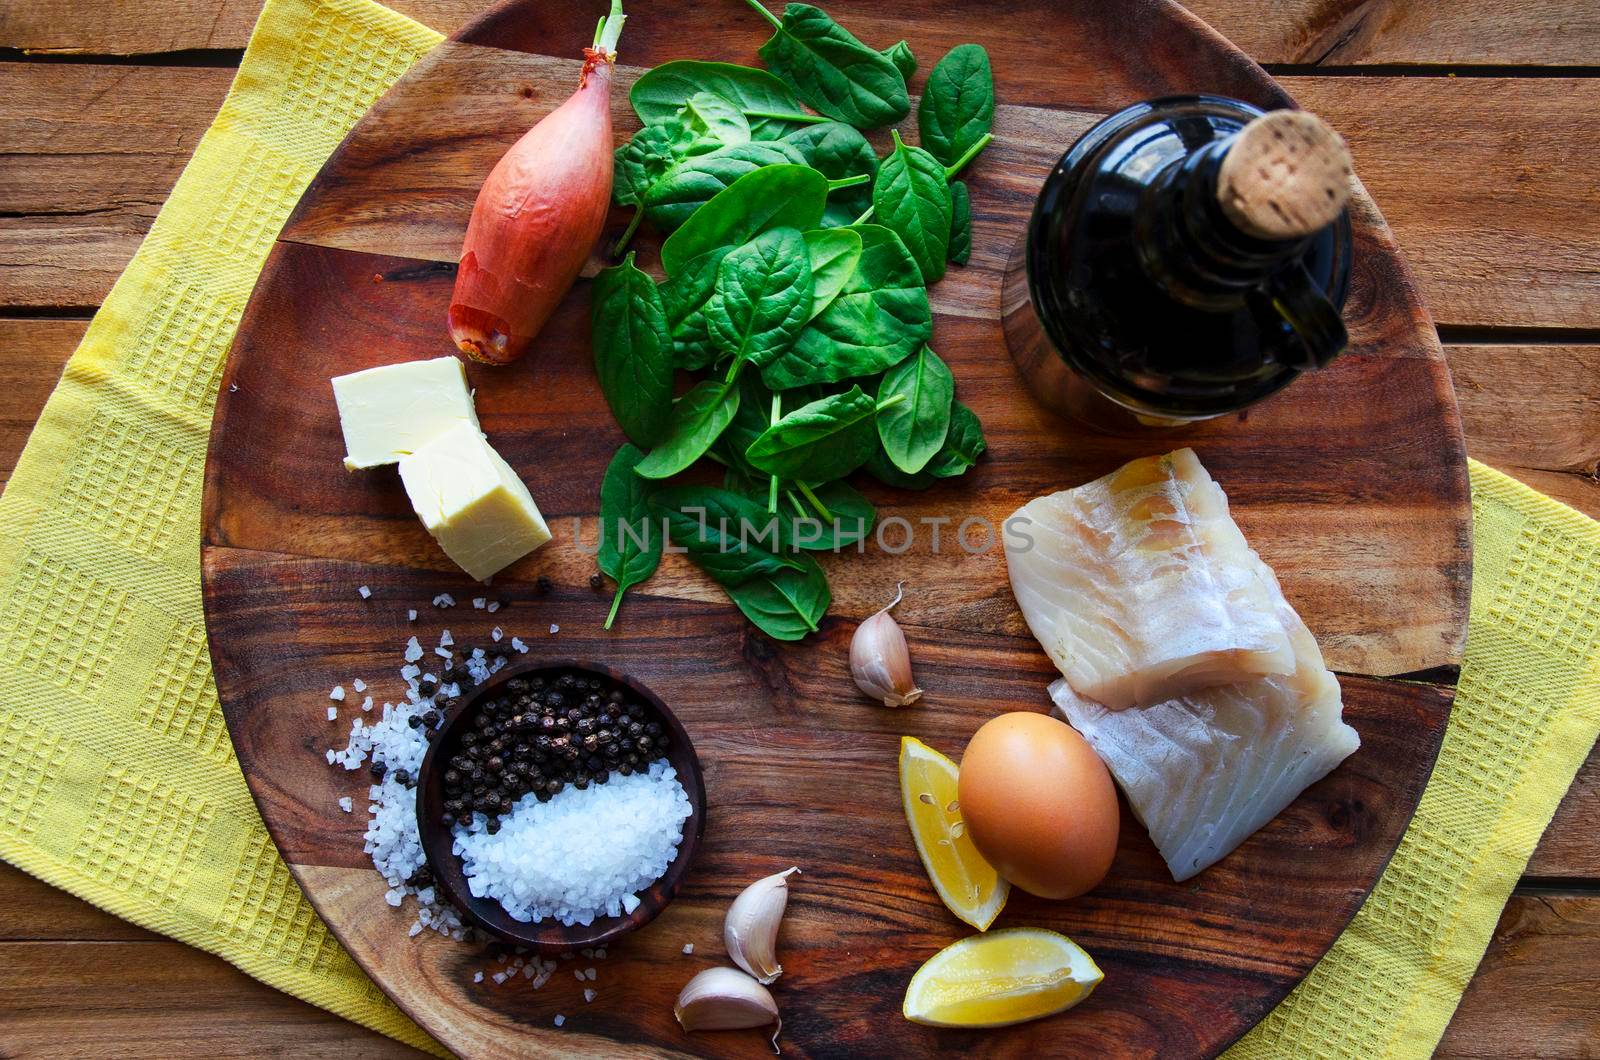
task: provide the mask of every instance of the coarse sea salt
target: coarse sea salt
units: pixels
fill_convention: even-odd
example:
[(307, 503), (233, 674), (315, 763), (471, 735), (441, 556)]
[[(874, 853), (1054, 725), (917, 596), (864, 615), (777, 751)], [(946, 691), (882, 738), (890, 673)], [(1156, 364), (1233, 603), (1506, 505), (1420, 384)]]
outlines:
[(346, 695), (345, 690), (342, 685), (336, 685), (330, 692), (328, 698), (337, 701), (343, 701)]
[[(416, 659), (424, 652), (415, 636), (404, 648), (408, 659), (400, 674), (407, 684), (407, 695), (397, 703), (383, 702), (380, 714), (369, 695), (361, 705), (368, 718), (353, 718), (347, 747), (325, 751), (328, 764), (352, 771), (372, 762), (384, 765), (382, 778), (365, 789), (368, 818), (364, 849), (388, 884), (384, 900), (397, 908), (410, 896), (418, 906), (413, 935), (429, 929), (459, 940), (465, 937), (465, 930), (455, 910), (441, 900), (432, 887), (419, 889), (408, 883), (424, 865), (416, 814), (416, 790), (395, 780), (401, 771), (415, 778), (428, 746), (425, 726), (412, 727), (411, 720), (434, 708), (436, 696), (428, 694), (418, 679), (422, 672), (411, 657), (414, 645)], [(489, 675), (490, 666), (482, 663), (483, 679)], [(459, 696), (460, 688), (452, 684), (451, 691)], [(354, 798), (350, 798), (349, 812), (354, 812)]]
[[(645, 772), (613, 777), (605, 783), (582, 789), (569, 786), (542, 804), (531, 794), (522, 796), (511, 813), (501, 816), (498, 834), (488, 835), (486, 816), (475, 813), (471, 825), (455, 825), (453, 851), (460, 856), (470, 892), (476, 897), (494, 897), (512, 918), (524, 923), (553, 918), (566, 925), (589, 924), (599, 916), (620, 916), (639, 907), (637, 893), (661, 877), (674, 859), (691, 806), (674, 770), (664, 759), (653, 762)], [(588, 977), (589, 969), (576, 973), (579, 980)]]
[(695, 947), (693, 943), (686, 943), (682, 948), (682, 953), (686, 955), (693, 955)]
[(586, 988), (583, 992), (584, 999), (587, 1004), (593, 1001), (597, 995), (597, 991), (591, 988)]
[(416, 609), (408, 609), (408, 622), (415, 622), (417, 619), (418, 613)]
[(338, 712), (337, 708), (333, 706), (329, 706), (327, 709), (327, 720), (332, 721), (336, 720), (338, 716)]
[(372, 595), (372, 590), (366, 584), (359, 587), (358, 592), (362, 599), (370, 599)]
[(353, 812), (353, 799), (349, 795), (339, 798), (338, 803), (343, 812), (348, 813)]
[(453, 607), (457, 601), (448, 593), (441, 593), (433, 598), (432, 604), (437, 608), (444, 608)]

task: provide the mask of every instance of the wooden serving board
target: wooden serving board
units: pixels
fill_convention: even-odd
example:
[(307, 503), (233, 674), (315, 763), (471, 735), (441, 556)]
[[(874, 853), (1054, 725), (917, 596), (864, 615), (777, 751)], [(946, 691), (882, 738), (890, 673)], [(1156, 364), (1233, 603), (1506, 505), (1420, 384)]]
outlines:
[[(776, 988), (787, 1056), (910, 1055), (955, 1049), (1007, 1055), (1213, 1055), (1257, 1022), (1315, 964), (1370, 891), (1414, 811), (1444, 732), (1464, 640), (1471, 565), (1466, 461), (1451, 386), (1429, 318), (1379, 212), (1358, 195), (1349, 356), (1244, 415), (1133, 439), (1092, 435), (1043, 413), (1021, 386), (1000, 338), (999, 274), (1049, 166), (1096, 118), (1146, 96), (1205, 90), (1275, 107), (1289, 100), (1263, 72), (1184, 10), (1160, 1), (899, 5), (837, 0), (828, 9), (876, 47), (907, 37), (926, 70), (952, 45), (978, 39), (992, 55), (999, 101), (995, 142), (968, 172), (975, 217), (973, 261), (934, 287), (935, 343), (987, 431), (989, 454), (971, 474), (921, 494), (866, 485), (881, 513), (922, 525), (912, 550), (826, 558), (835, 601), (821, 632), (800, 645), (770, 642), (678, 555), (627, 602), (614, 632), (601, 631), (610, 592), (590, 589), (593, 547), (601, 472), (620, 441), (590, 367), (587, 283), (575, 287), (527, 360), (504, 369), (469, 368), (484, 429), (528, 482), (556, 532), (555, 541), (497, 578), (491, 595), (511, 603), (493, 616), (464, 604), (481, 591), (444, 558), (414, 517), (392, 472), (345, 474), (330, 375), (450, 351), (444, 323), (459, 245), (478, 184), (507, 145), (570, 93), (599, 4), (524, 0), (494, 12), (422, 60), (361, 122), (311, 186), (273, 251), (239, 331), (219, 398), (206, 484), (203, 548), (206, 605), (217, 683), (241, 765), (279, 849), (323, 918), (379, 985), (434, 1036), (463, 1055), (763, 1054), (759, 1033), (682, 1034), (670, 1011), (678, 988), (696, 971), (724, 961), (719, 930), (728, 901), (753, 878), (798, 863), (779, 952), (786, 972)], [(922, 960), (971, 931), (943, 909), (922, 871), (900, 810), (895, 763), (899, 737), (909, 733), (954, 756), (981, 722), (1005, 710), (1045, 710), (1052, 669), (1016, 612), (1000, 551), (969, 555), (950, 536), (967, 515), (999, 523), (1025, 500), (1099, 476), (1135, 456), (1193, 444), (1338, 671), (1362, 749), (1217, 867), (1175, 885), (1143, 829), (1127, 815), (1112, 876), (1085, 898), (1054, 904), (1016, 892), (997, 924), (1055, 927), (1089, 948), (1108, 975), (1097, 994), (1066, 1016), (994, 1032), (936, 1031), (905, 1022), (899, 1011), (905, 984)], [(496, 624), (529, 640), (535, 653), (606, 661), (649, 684), (684, 721), (704, 763), (709, 806), (704, 847), (679, 896), (655, 923), (611, 948), (589, 1005), (564, 971), (542, 990), (471, 982), (478, 951), (432, 935), (407, 939), (412, 913), (389, 908), (361, 844), (366, 817), (337, 810), (339, 796), (364, 797), (364, 775), (327, 767), (322, 755), (349, 727), (325, 721), (328, 688), (363, 676), (381, 699), (398, 694), (398, 650), (412, 633), (481, 641)], [(630, 16), (613, 104), (619, 141), (637, 128), (625, 92), (641, 68), (684, 57), (753, 63), (766, 26), (738, 0), (652, 0)], [(909, 583), (900, 609), (925, 702), (902, 712), (873, 707), (850, 684), (846, 651), (855, 624), (890, 599), (899, 580)], [(923, 519), (949, 518), (937, 554)], [(439, 591), (464, 601), (451, 611), (428, 606)]]

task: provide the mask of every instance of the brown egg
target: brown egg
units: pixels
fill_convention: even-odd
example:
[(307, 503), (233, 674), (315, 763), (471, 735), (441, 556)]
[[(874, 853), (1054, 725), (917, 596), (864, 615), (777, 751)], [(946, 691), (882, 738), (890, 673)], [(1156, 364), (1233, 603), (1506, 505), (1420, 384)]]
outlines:
[(1021, 712), (1002, 715), (984, 724), (969, 741), (959, 766), (958, 794), (961, 818), (978, 851), (1012, 884), (1040, 897), (1062, 899), (1078, 896), (1092, 889), (1107, 873), (1117, 848), (1119, 813), (1116, 791), (1108, 771), (1082, 736), (1062, 721), (1043, 714)]

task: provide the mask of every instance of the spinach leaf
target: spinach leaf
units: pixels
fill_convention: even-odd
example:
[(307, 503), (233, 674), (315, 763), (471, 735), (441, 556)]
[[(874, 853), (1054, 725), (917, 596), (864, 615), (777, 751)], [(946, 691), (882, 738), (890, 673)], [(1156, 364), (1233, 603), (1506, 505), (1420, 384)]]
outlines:
[(713, 92), (702, 91), (688, 97), (675, 118), (676, 122), (691, 133), (698, 140), (711, 140), (723, 145), (733, 145), (747, 142), (751, 139), (749, 123), (738, 106)]
[(940, 480), (930, 470), (925, 469), (914, 474), (907, 474), (897, 467), (880, 445), (871, 455), (863, 467), (868, 474), (884, 484), (901, 489), (918, 490), (925, 490), (936, 484)]
[(918, 62), (907, 41), (901, 40), (881, 51), (900, 71), (904, 80), (908, 83), (914, 75), (918, 66)]
[[(889, 370), (884, 377), (878, 391), (878, 404), (884, 408), (877, 418), (877, 429), (884, 451), (901, 471), (911, 474), (921, 471), (942, 449), (951, 423), (954, 382), (952, 373), (930, 347), (924, 346), (919, 353)], [(903, 398), (898, 404), (888, 405), (889, 400), (898, 395)]]
[(955, 401), (952, 406), (950, 427), (944, 444), (934, 459), (929, 462), (927, 469), (939, 478), (957, 477), (976, 464), (979, 458), (987, 447), (980, 420), (969, 407), (959, 401)]
[(777, 227), (792, 227), (805, 230), (819, 225), (827, 198), (827, 179), (816, 170), (800, 165), (776, 165), (763, 167), (739, 178), (693, 213), (661, 246), (661, 262), (668, 276), (674, 276), (692, 259), (720, 247), (737, 246), (761, 233)]
[(814, 284), (806, 241), (799, 229), (774, 228), (727, 254), (718, 269), (713, 295), (705, 310), (711, 338), (720, 353), (738, 363), (747, 359), (760, 366), (785, 353), (812, 314)]
[(672, 541), (686, 550), (691, 559), (718, 583), (727, 586), (785, 569), (802, 569), (802, 559), (788, 555), (782, 520), (766, 511), (765, 506), (726, 490), (708, 486), (686, 485), (660, 489), (650, 501), (652, 511), (664, 521)]
[(716, 146), (699, 144), (694, 136), (675, 120), (663, 124), (643, 128), (627, 143), (614, 151), (613, 197), (619, 205), (639, 205), (653, 184), (683, 159), (698, 149), (702, 153)]
[(672, 406), (666, 438), (652, 450), (635, 468), (636, 474), (653, 479), (667, 478), (689, 467), (706, 452), (732, 420), (738, 408), (740, 394), (736, 388), (720, 381), (706, 380), (695, 386)]
[(756, 471), (745, 458), (745, 453), (751, 443), (770, 426), (769, 417), (772, 393), (761, 381), (758, 372), (740, 372), (736, 385), (740, 393), (739, 406), (734, 418), (716, 444), (714, 451), (732, 469), (759, 479), (761, 485), (760, 498), (764, 509), (767, 497), (767, 476)]
[(663, 231), (670, 231), (681, 225), (692, 213), (741, 177), (764, 166), (783, 164), (804, 164), (807, 160), (798, 149), (783, 141), (754, 141), (721, 147), (707, 154), (691, 156), (681, 161), (652, 184), (643, 201), (649, 220)]
[(833, 181), (863, 174), (869, 177), (869, 184), (835, 191), (829, 195), (823, 221), (830, 226), (849, 225), (866, 210), (871, 200), (870, 178), (876, 177), (878, 159), (871, 145), (856, 128), (840, 122), (830, 121), (801, 129), (785, 136), (783, 142), (799, 150), (805, 162)]
[(600, 570), (616, 582), (616, 592), (603, 628), (611, 629), (623, 598), (628, 589), (647, 580), (657, 569), (662, 553), (661, 525), (651, 516), (649, 501), (654, 485), (633, 471), (645, 454), (632, 444), (624, 444), (610, 462), (603, 478), (600, 493), (600, 536), (597, 562)]
[(831, 595), (824, 572), (814, 559), (804, 555), (800, 570), (786, 570), (752, 579), (724, 589), (747, 618), (767, 635), (777, 640), (796, 641), (816, 630), (831, 601)]
[(927, 151), (904, 144), (897, 130), (893, 134), (894, 150), (881, 164), (873, 189), (872, 198), (875, 220), (898, 234), (916, 262), (924, 283), (932, 284), (945, 273), (951, 235), (953, 205), (944, 164)]
[(877, 443), (873, 423), (878, 404), (857, 385), (846, 392), (828, 396), (809, 403), (786, 414), (757, 438), (746, 451), (746, 459), (757, 469), (786, 479), (826, 481), (842, 477), (859, 467), (868, 459)]
[(754, 474), (739, 467), (730, 465), (725, 469), (722, 488), (761, 505), (765, 509), (768, 491), (768, 476)]
[(721, 262), (731, 251), (731, 247), (722, 247), (701, 255), (687, 262), (676, 275), (665, 280), (660, 287), (672, 342), (673, 361), (679, 367), (692, 370), (704, 369), (715, 361), (717, 350), (710, 337), (705, 309), (713, 293), (717, 271)]
[(820, 9), (805, 3), (787, 3), (781, 23), (756, 0), (747, 1), (773, 25), (775, 33), (758, 51), (766, 66), (791, 86), (800, 98), (820, 113), (862, 128), (875, 128), (901, 121), (909, 112), (909, 99), (903, 75), (893, 61), (861, 42)]
[(772, 116), (791, 115), (803, 121), (816, 121), (814, 117), (804, 114), (802, 106), (785, 83), (767, 71), (725, 63), (680, 60), (663, 64), (644, 73), (630, 90), (630, 102), (642, 122), (648, 126), (671, 121), (685, 101), (698, 92), (708, 91), (738, 105), (748, 120), (752, 137), (758, 139), (772, 139), (800, 126), (800, 122)]
[(601, 271), (594, 280), (591, 312), (595, 366), (601, 389), (619, 425), (632, 442), (647, 446), (660, 442), (667, 432), (673, 389), (673, 371), (671, 339), (662, 297), (653, 280), (634, 265), (635, 255), (630, 252), (620, 265)]
[(807, 320), (813, 319), (827, 308), (839, 294), (856, 270), (862, 253), (862, 241), (858, 232), (846, 228), (816, 229), (803, 234), (809, 256), (814, 284), (813, 303)]
[(978, 417), (959, 400), (952, 404), (950, 426), (944, 445), (924, 469), (914, 474), (908, 474), (897, 467), (880, 445), (863, 465), (866, 472), (885, 484), (904, 489), (925, 490), (942, 479), (960, 476), (976, 463), (986, 447)]
[(786, 389), (804, 384), (834, 382), (853, 377), (871, 375), (897, 363), (919, 350), (932, 335), (932, 313), (918, 267), (898, 237), (891, 230), (875, 224), (855, 227), (863, 242), (862, 254), (854, 274), (828, 308), (805, 327), (789, 352), (762, 369), (763, 380), (773, 389)]
[(810, 496), (826, 510), (826, 515), (806, 505), (808, 501), (792, 500), (793, 524), (790, 539), (795, 547), (811, 551), (838, 551), (855, 545), (870, 533), (875, 523), (876, 509), (864, 496), (843, 481), (834, 481), (814, 487)]
[(930, 74), (918, 108), (918, 119), (921, 145), (946, 166), (952, 166), (991, 130), (995, 106), (995, 95), (989, 57), (981, 45), (965, 44), (953, 49), (943, 57)]
[(972, 224), (970, 194), (966, 184), (959, 180), (951, 183), (950, 187), (953, 209), (949, 258), (954, 263), (964, 265), (970, 260), (972, 237)]

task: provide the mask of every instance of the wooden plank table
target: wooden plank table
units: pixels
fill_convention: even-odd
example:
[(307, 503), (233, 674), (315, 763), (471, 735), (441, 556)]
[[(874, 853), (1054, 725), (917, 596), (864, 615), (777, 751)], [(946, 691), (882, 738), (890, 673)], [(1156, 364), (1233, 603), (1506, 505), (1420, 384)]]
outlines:
[[(1439, 327), (1452, 367), (1471, 454), (1600, 518), (1600, 212), (1594, 161), (1600, 154), (1600, 6), (1583, 0), (1275, 0), (1193, 0), (1191, 7), (1280, 77), (1302, 104), (1322, 114), (1350, 140), (1360, 174), (1404, 247)], [(98, 303), (132, 254), (227, 90), (260, 0), (3, 0), (0, 11), (0, 274), (0, 485), (8, 478), (32, 424)], [(0, 1056), (397, 1055), (410, 1050), (262, 986), (220, 960), (127, 924), (0, 864)], [(1441, 1057), (1594, 1056), (1600, 1036), (1600, 758), (1586, 764), (1535, 853), (1439, 1050)], [(395, 0), (393, 6), (449, 32), (481, 8), (479, 0)]]

